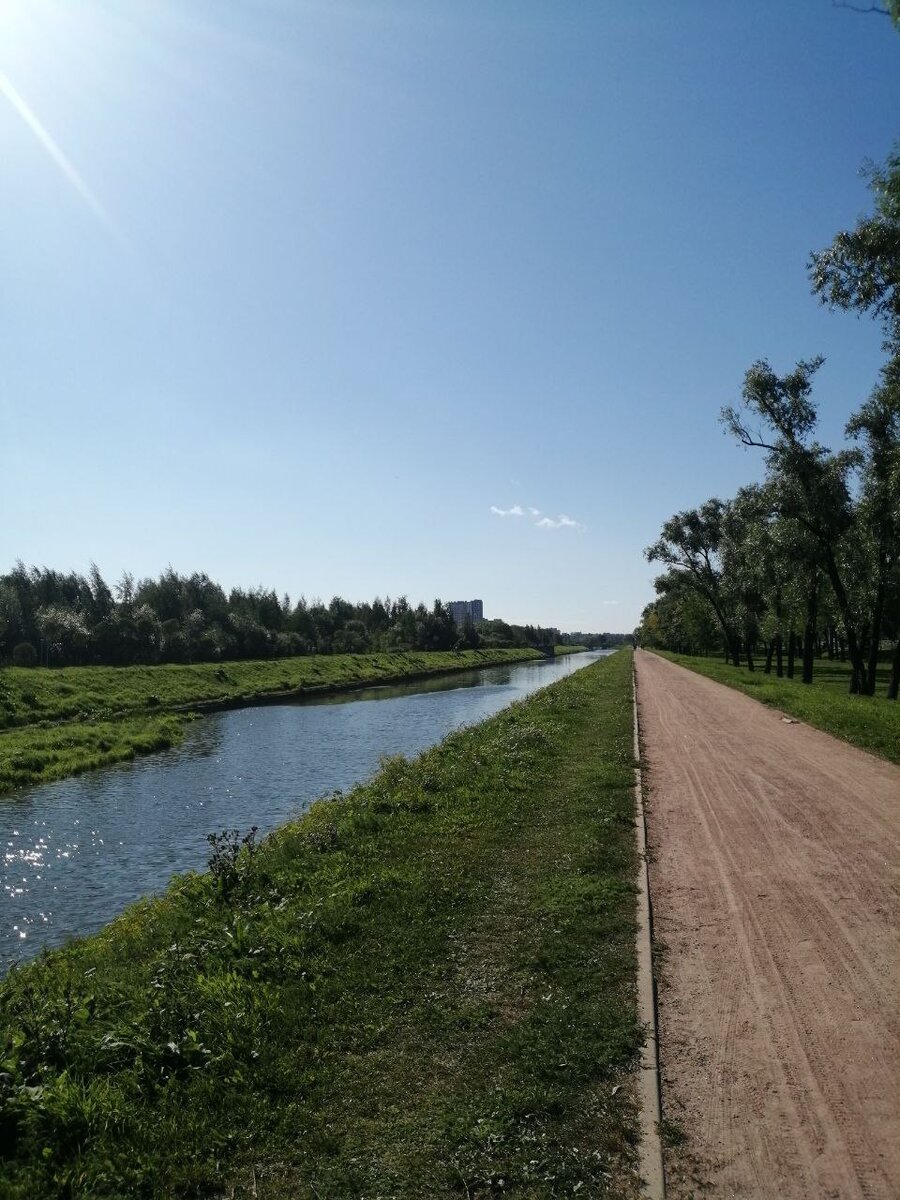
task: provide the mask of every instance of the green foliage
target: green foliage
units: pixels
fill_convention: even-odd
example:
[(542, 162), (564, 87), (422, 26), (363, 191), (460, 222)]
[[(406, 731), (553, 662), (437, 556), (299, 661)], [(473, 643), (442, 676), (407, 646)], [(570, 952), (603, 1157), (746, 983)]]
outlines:
[(207, 835), (207, 839), (211, 847), (211, 851), (208, 861), (209, 872), (222, 898), (226, 900), (230, 898), (248, 875), (252, 867), (254, 855), (257, 849), (256, 836), (259, 827), (253, 826), (243, 837), (238, 830), (225, 830)]
[(829, 248), (811, 255), (809, 269), (814, 293), (829, 306), (870, 313), (881, 321), (886, 336), (886, 348), (896, 355), (900, 349), (900, 150), (895, 149), (882, 167), (869, 163), (866, 171), (874, 199), (874, 211), (871, 216), (861, 218), (853, 229), (838, 232)]
[(137, 905), (101, 933), (10, 974), (0, 986), (0, 1149), (5, 1196), (22, 1198), (211, 1195), (436, 1197), (468, 1195), (636, 1197), (637, 1108), (630, 1082), (641, 1043), (634, 994), (634, 875), (630, 655), (621, 654), (573, 675), (479, 727), (457, 733), (413, 762), (394, 757), (371, 782), (345, 797), (326, 800), (257, 846), (231, 833), (213, 840), (213, 874), (176, 879), (166, 896)]
[(445, 605), (436, 599), (430, 609), (421, 603), (413, 608), (405, 597), (354, 604), (336, 596), (327, 604), (302, 598), (292, 606), (290, 598), (262, 588), (232, 590), (228, 595), (202, 572), (182, 577), (170, 567), (157, 578), (137, 581), (126, 572), (112, 592), (92, 562), (88, 577), (33, 567), (29, 569), (20, 562), (0, 580), (0, 666), (18, 641), (41, 642), (41, 660), (54, 665), (115, 665), (210, 662), (291, 657), (308, 654), (341, 654), (386, 651), (447, 651), (455, 649), (543, 647), (558, 639), (560, 631), (499, 623), (484, 640), (475, 626), (458, 630)]

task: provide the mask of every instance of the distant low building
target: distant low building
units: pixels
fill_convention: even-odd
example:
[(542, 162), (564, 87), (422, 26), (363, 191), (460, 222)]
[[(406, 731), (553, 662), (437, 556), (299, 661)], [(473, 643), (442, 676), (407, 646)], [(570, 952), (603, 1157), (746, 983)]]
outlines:
[(447, 605), (450, 615), (459, 629), (468, 621), (474, 624), (484, 619), (483, 608), (483, 602), (480, 598), (467, 601), (452, 601)]

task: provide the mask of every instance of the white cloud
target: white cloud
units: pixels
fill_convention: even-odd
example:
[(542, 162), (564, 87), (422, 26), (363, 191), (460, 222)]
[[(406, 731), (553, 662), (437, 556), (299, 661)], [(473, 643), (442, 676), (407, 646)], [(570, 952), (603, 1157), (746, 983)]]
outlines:
[(585, 526), (565, 514), (561, 514), (556, 520), (549, 517), (544, 517), (540, 520), (536, 522), (537, 527), (546, 529), (573, 528), (580, 530), (584, 530)]
[(565, 514), (560, 514), (556, 519), (549, 516), (542, 516), (542, 510), (533, 506), (524, 506), (517, 504), (507, 509), (493, 505), (489, 508), (491, 513), (501, 518), (510, 517), (522, 517), (529, 515), (534, 521), (536, 527), (546, 529), (572, 528), (583, 532), (587, 527), (578, 521)]

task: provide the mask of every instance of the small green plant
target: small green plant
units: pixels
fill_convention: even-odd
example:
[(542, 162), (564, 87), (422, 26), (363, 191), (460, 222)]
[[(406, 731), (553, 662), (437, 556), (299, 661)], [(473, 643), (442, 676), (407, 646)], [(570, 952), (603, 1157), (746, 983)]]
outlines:
[(258, 848), (256, 838), (258, 827), (254, 825), (242, 836), (236, 828), (206, 835), (212, 849), (208, 859), (208, 867), (221, 898), (228, 899), (237, 889), (251, 865), (254, 856)]
[(664, 1144), (672, 1148), (679, 1148), (685, 1146), (687, 1139), (687, 1135), (681, 1125), (677, 1122), (668, 1118), (664, 1118), (660, 1123), (660, 1134)]

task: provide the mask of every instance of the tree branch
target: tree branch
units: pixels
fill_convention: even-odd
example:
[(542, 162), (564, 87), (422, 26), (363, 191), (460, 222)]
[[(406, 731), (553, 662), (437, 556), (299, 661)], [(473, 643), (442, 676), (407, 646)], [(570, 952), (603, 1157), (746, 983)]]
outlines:
[(832, 6), (864, 14), (872, 13), (891, 17), (890, 11), (876, 4), (872, 4), (867, 7), (858, 6), (845, 0), (832, 0)]

